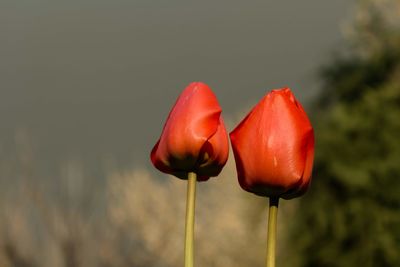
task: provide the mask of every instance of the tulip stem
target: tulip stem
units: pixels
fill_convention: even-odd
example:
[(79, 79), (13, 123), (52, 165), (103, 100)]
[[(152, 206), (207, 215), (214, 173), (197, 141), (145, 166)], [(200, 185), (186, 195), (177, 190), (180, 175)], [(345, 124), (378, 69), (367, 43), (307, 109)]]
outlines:
[(278, 206), (279, 202), (279, 197), (271, 197), (269, 201), (269, 207), (268, 226), (267, 247), (267, 253), (266, 266), (269, 267), (275, 267), (276, 242), (277, 219)]
[(186, 213), (185, 238), (184, 259), (185, 263), (185, 267), (194, 267), (194, 222), (195, 208), (196, 186), (197, 177), (196, 173), (190, 172), (189, 171), (188, 176), (187, 196)]

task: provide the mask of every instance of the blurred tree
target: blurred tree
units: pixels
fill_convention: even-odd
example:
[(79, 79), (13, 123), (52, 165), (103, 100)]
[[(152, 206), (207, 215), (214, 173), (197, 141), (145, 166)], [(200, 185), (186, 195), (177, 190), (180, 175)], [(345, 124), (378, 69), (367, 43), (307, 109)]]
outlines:
[(325, 266), (329, 267), (364, 266), (400, 266), (400, 30), (400, 2), (393, 0), (384, 1), (360, 1), (353, 24), (350, 51), (332, 62), (321, 72), (324, 83), (323, 90), (312, 111), (317, 143), (314, 176), (312, 187), (305, 197), (301, 199), (296, 221), (292, 225), (289, 243), (294, 256), (286, 261), (287, 266)]

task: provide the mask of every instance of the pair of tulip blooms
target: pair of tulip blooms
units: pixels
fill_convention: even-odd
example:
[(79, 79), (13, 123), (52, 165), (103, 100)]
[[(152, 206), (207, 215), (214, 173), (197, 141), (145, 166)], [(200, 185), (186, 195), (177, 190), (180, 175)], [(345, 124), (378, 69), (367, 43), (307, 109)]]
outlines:
[[(312, 127), (308, 118), (301, 105), (295, 98), (289, 88), (273, 90), (265, 96), (230, 134), (240, 186), (245, 190), (263, 196), (290, 199), (301, 195), (307, 190), (311, 176), (314, 154), (314, 136)], [(226, 131), (221, 114), (221, 109), (215, 96), (207, 85), (199, 82), (193, 82), (182, 93), (175, 104), (169, 115), (159, 140), (151, 152), (151, 160), (155, 167), (165, 173), (171, 174), (183, 179), (187, 179), (187, 174), (193, 172), (198, 175), (197, 180), (204, 181), (220, 173), (228, 158), (229, 144)]]
[[(302, 107), (288, 88), (274, 90), (265, 96), (230, 134), (231, 141), (235, 158), (239, 182), (244, 190), (263, 196), (270, 197), (270, 206), (268, 224), (267, 255), (267, 267), (275, 267), (276, 219), (279, 198), (290, 199), (302, 195), (307, 189), (310, 182), (314, 155), (314, 136), (312, 127), (308, 118)], [(227, 133), (221, 115), (222, 111), (214, 94), (208, 86), (198, 81), (189, 85), (181, 94), (170, 113), (165, 124), (160, 138), (151, 153), (151, 160), (155, 167), (165, 173), (171, 174), (182, 179), (188, 179), (188, 185), (185, 242), (185, 267), (193, 267), (193, 242), (195, 189), (196, 181), (207, 181), (210, 177), (219, 175), (228, 158), (229, 146)]]

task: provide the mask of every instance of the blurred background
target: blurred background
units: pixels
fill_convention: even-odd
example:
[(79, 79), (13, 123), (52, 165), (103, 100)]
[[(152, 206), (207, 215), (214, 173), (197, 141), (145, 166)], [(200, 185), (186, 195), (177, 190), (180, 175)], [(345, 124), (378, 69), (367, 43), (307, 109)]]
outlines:
[[(158, 138), (167, 115), (179, 93), (192, 81), (202, 81), (210, 85), (219, 99), (228, 131), (232, 129), (268, 90), (289, 86), (304, 105), (315, 128), (316, 140), (316, 159), (312, 187), (303, 198), (281, 202), (278, 231), (278, 266), (297, 267), (400, 266), (400, 2), (396, 0), (278, 1), (188, 1), (132, 0), (100, 1), (0, 0), (0, 267), (95, 267), (170, 267), (183, 265), (183, 239), (186, 183), (158, 172), (149, 163), (149, 153)], [(196, 266), (264, 266), (267, 216), (267, 200), (244, 192), (238, 186), (233, 158), (232, 156), (220, 176), (198, 186), (196, 214)]]

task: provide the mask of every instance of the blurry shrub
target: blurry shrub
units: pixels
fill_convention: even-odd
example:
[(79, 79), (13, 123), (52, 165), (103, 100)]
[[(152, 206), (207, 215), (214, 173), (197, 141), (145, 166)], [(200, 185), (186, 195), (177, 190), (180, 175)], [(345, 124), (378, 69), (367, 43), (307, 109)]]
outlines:
[[(1, 187), (0, 202), (0, 266), (6, 267), (156, 267), (180, 266), (183, 262), (183, 238), (186, 189), (186, 182), (166, 175), (159, 178), (155, 177), (145, 170), (121, 171), (114, 170), (109, 172), (106, 184), (102, 184), (98, 177), (91, 177), (78, 162), (70, 162), (63, 167), (58, 177), (50, 179), (40, 176), (35, 170), (35, 156), (28, 144), (20, 144), (16, 157), (1, 161), (0, 178)], [(237, 183), (233, 163), (230, 162), (220, 177), (198, 185), (196, 216), (196, 265), (216, 267), (229, 266), (257, 266), (263, 264), (264, 256), (266, 225), (266, 213), (259, 214), (260, 207), (267, 207), (264, 199), (253, 197), (241, 190)]]
[(293, 258), (287, 262), (287, 266), (326, 266), (330, 267), (363, 266), (400, 266), (400, 137), (400, 3), (396, 1), (360, 1), (350, 53), (333, 61), (322, 73), (324, 84), (322, 95), (313, 110), (317, 145), (315, 171), (312, 189), (301, 201), (298, 213), (300, 222), (292, 225)]

